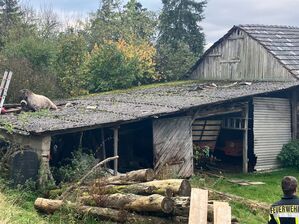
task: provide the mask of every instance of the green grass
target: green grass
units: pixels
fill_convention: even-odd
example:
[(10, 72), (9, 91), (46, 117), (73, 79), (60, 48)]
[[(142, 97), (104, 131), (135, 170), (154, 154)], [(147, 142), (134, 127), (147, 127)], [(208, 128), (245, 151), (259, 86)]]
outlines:
[(108, 224), (112, 222), (105, 222), (97, 220), (91, 217), (80, 217), (73, 212), (65, 208), (57, 212), (53, 215), (43, 215), (37, 212), (34, 207), (34, 203), (35, 199), (39, 196), (38, 193), (32, 191), (28, 188), (12, 188), (2, 179), (0, 179), (0, 223), (3, 224), (78, 224), (99, 224)]
[[(193, 177), (191, 180), (192, 187), (208, 187), (219, 191), (226, 192), (250, 199), (271, 204), (280, 199), (282, 193), (281, 192), (280, 182), (283, 176), (290, 175), (297, 177), (299, 180), (299, 174), (298, 170), (292, 169), (283, 169), (283, 170), (267, 173), (250, 174), (244, 175), (242, 174), (226, 175), (225, 179), (198, 175)], [(90, 224), (101, 223), (109, 223), (107, 222), (100, 222), (90, 217), (79, 217), (74, 213), (66, 209), (49, 216), (44, 216), (36, 212), (33, 205), (35, 200), (39, 195), (26, 188), (20, 189), (13, 189), (9, 187), (6, 182), (0, 179), (0, 224), (41, 224), (45, 223), (54, 224), (65, 224), (86, 223)], [(267, 214), (259, 211), (253, 211), (242, 204), (237, 202), (230, 202), (233, 215), (238, 218), (239, 222), (243, 224), (258, 224), (267, 222)], [(255, 181), (261, 181), (265, 183), (265, 185), (241, 186), (228, 182), (227, 179), (241, 179)]]
[[(295, 169), (281, 169), (283, 170), (276, 171), (269, 173), (265, 173), (239, 174), (227, 174), (224, 179), (206, 176), (196, 176), (191, 179), (192, 187), (205, 187), (214, 189), (222, 192), (226, 192), (246, 198), (262, 202), (268, 203), (269, 205), (280, 199), (282, 195), (281, 186), (280, 187), (281, 180), (284, 176), (289, 175), (297, 177), (299, 180), (299, 171)], [(231, 203), (233, 214), (243, 223), (253, 224), (256, 223), (266, 223), (267, 219), (267, 214), (263, 214), (262, 212), (258, 212), (254, 213), (244, 206), (244, 205), (236, 203)], [(239, 179), (253, 181), (260, 181), (266, 183), (263, 185), (239, 186), (239, 185), (228, 182), (228, 179)]]

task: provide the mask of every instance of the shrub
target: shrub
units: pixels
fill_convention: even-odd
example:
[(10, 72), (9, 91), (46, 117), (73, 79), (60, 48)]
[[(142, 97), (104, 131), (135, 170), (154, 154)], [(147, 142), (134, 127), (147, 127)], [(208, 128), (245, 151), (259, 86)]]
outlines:
[(78, 150), (73, 153), (72, 154), (72, 158), (68, 158), (66, 160), (68, 161), (61, 161), (66, 163), (66, 165), (63, 165), (59, 167), (53, 167), (52, 170), (53, 176), (55, 180), (59, 183), (63, 182), (64, 183), (69, 182), (73, 182), (78, 180), (90, 170), (97, 162), (93, 155), (88, 154), (84, 153), (80, 150)]
[(210, 148), (207, 146), (201, 147), (197, 145), (194, 144), (193, 147), (193, 151), (195, 163), (196, 168), (197, 167), (205, 167), (206, 164), (209, 158), (210, 152)]
[(283, 147), (277, 158), (282, 163), (283, 167), (295, 167), (299, 168), (299, 140), (294, 140), (283, 146)]

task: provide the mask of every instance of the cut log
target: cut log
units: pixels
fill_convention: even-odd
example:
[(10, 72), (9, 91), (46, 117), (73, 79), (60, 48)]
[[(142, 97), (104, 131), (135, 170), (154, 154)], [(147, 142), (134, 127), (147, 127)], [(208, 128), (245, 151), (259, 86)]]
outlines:
[(55, 211), (60, 209), (62, 207), (63, 203), (63, 201), (61, 200), (53, 200), (42, 198), (37, 198), (34, 204), (35, 208), (40, 211), (49, 214), (54, 213)]
[(81, 202), (86, 205), (94, 205), (102, 207), (112, 208), (119, 209), (124, 209), (132, 211), (153, 212), (157, 212), (172, 213), (174, 206), (173, 201), (169, 198), (156, 194), (148, 196), (142, 196), (131, 194), (122, 194), (116, 193), (118, 194), (104, 195), (96, 195), (81, 197)]
[(191, 186), (188, 180), (182, 179), (169, 179), (165, 180), (157, 180), (144, 183), (140, 183), (140, 185), (147, 186), (151, 186), (156, 187), (156, 194), (165, 194), (165, 191), (168, 189), (172, 191), (174, 195), (172, 196), (190, 196), (191, 192)]
[(114, 176), (102, 179), (97, 180), (97, 182), (112, 185), (124, 185), (128, 184), (137, 183), (146, 182), (154, 180), (155, 176), (154, 171), (151, 169), (142, 169), (140, 170), (132, 171), (125, 174), (121, 174), (117, 176)]
[(117, 210), (109, 208), (94, 207), (86, 206), (81, 206), (76, 209), (82, 214), (89, 215), (90, 215), (98, 218), (102, 220), (108, 220), (117, 222), (122, 223), (148, 223), (163, 224), (180, 223), (176, 221), (173, 222), (172, 219), (163, 218), (151, 216), (144, 216), (132, 213), (130, 213), (124, 210)]
[(122, 210), (117, 210), (109, 208), (94, 207), (88, 206), (81, 206), (77, 207), (73, 207), (76, 211), (77, 212), (80, 214), (88, 215), (96, 217), (102, 220), (108, 220), (116, 222), (123, 223), (127, 220), (127, 212)]
[(85, 191), (90, 192), (93, 194), (97, 194), (101, 195), (104, 194), (127, 193), (135, 194), (140, 195), (148, 195), (157, 194), (159, 193), (164, 196), (168, 197), (172, 197), (173, 195), (173, 191), (169, 188), (165, 189), (164, 194), (161, 189), (159, 189), (154, 186), (148, 186), (145, 184), (132, 184), (130, 185), (110, 185), (99, 187), (101, 186), (96, 187), (94, 186), (88, 189), (89, 188), (84, 188)]
[(171, 198), (174, 202), (174, 209), (173, 214), (177, 215), (178, 216), (183, 216), (188, 217), (189, 213), (190, 205), (190, 197), (173, 197)]

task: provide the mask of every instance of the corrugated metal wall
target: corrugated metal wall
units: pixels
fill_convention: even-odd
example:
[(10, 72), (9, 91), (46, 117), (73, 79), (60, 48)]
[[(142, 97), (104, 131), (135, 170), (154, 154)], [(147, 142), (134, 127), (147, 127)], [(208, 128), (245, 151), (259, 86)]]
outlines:
[(180, 117), (176, 118), (170, 118), (154, 120), (153, 123), (153, 131), (154, 151), (154, 155), (155, 171), (158, 173), (162, 173), (166, 170), (174, 175), (178, 175), (182, 177), (190, 177), (193, 173), (193, 150), (191, 125), (192, 121), (191, 117)]
[(279, 165), (277, 160), (277, 156), (281, 150), (283, 145), (289, 142), (291, 138), (291, 107), (289, 99), (275, 98), (259, 98), (253, 98), (254, 112), (253, 132), (254, 134), (254, 152), (257, 157), (257, 162), (255, 168), (257, 170), (263, 170), (277, 168)]

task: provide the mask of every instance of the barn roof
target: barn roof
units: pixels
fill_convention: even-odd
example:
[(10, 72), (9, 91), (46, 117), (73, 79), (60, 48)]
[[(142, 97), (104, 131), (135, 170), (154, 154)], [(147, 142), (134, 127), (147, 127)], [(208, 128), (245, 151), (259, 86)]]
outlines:
[(211, 46), (203, 55), (192, 68), (191, 71), (193, 71), (203, 59), (209, 53), (232, 33), (238, 29), (242, 30), (264, 47), (267, 51), (271, 54), (292, 74), (297, 78), (299, 77), (299, 27), (289, 26), (267, 25), (239, 25), (235, 26), (225, 35)]
[(21, 134), (41, 134), (45, 133), (52, 134), (77, 130), (85, 128), (96, 128), (106, 126), (118, 125), (125, 122), (139, 120), (154, 117), (158, 117), (186, 111), (192, 108), (235, 100), (251, 96), (287, 89), (299, 85), (299, 81), (291, 82), (255, 82), (250, 85), (242, 85), (242, 83), (215, 83), (217, 87), (213, 84), (187, 81), (183, 82), (152, 86), (135, 88), (128, 90), (104, 93), (100, 94), (87, 96), (72, 100), (68, 100), (68, 106), (63, 105), (56, 111), (28, 113), (0, 115), (0, 119), (2, 130), (8, 127)]

